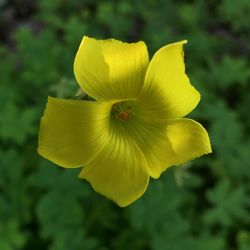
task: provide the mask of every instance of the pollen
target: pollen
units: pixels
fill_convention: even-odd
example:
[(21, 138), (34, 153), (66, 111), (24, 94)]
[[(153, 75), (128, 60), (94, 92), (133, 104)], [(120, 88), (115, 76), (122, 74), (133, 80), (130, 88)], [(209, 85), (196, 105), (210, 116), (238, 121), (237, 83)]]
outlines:
[(124, 109), (124, 105), (121, 109), (121, 106), (113, 106), (111, 112), (115, 114), (114, 115), (115, 119), (123, 121), (127, 121), (129, 119), (131, 111), (132, 111), (132, 107), (130, 106), (129, 106), (125, 108)]
[(117, 115), (117, 119), (122, 120), (120, 121), (125, 121), (129, 119), (129, 112), (127, 111), (125, 112), (121, 112)]

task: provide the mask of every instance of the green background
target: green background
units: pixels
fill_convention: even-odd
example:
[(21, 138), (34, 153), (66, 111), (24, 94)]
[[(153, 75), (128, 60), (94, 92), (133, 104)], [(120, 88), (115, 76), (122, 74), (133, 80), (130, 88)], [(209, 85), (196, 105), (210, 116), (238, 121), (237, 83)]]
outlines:
[[(153, 0), (137, 1), (133, 0), (109, 1), (74, 0), (70, 1), (62, 0), (0, 0), (0, 250), (182, 250), (250, 250), (250, 112), (250, 0), (197, 0), (189, 1)], [(185, 49), (187, 72), (192, 82), (201, 93), (202, 97), (200, 104), (190, 116), (203, 124), (209, 132), (213, 148), (213, 154), (195, 160), (180, 167), (174, 167), (164, 172), (159, 180), (152, 180), (144, 196), (127, 208), (122, 209), (92, 190), (88, 183), (77, 178), (79, 170), (64, 170), (42, 158), (36, 153), (39, 122), (48, 96), (71, 98), (78, 88), (71, 67), (83, 34), (98, 38), (115, 38), (126, 41), (145, 40), (151, 55), (163, 45), (187, 38), (189, 42)]]

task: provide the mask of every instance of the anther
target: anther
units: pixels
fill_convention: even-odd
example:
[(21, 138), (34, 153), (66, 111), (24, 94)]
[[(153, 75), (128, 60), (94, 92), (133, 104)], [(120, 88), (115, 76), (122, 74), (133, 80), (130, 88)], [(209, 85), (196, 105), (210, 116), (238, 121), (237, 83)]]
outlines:
[(128, 120), (129, 116), (129, 112), (120, 112), (118, 115), (119, 119), (123, 121)]
[(132, 107), (130, 106), (128, 106), (126, 111), (120, 111), (118, 114), (117, 110), (118, 111), (116, 107), (114, 105), (111, 110), (113, 112), (115, 112), (115, 118), (118, 120), (125, 121), (129, 119), (130, 114), (132, 110)]

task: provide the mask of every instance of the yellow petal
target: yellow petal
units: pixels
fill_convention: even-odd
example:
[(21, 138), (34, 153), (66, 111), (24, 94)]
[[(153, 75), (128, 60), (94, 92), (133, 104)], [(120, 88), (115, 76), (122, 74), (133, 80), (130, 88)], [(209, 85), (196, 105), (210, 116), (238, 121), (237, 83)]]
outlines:
[(148, 169), (150, 176), (154, 178), (159, 178), (160, 174), (164, 171), (175, 162), (176, 157), (172, 147), (166, 135), (166, 124), (158, 124), (156, 119), (154, 120), (147, 119), (147, 116), (144, 120), (140, 113), (144, 111), (141, 108), (139, 112), (139, 106), (134, 105), (134, 114), (132, 110), (131, 118), (131, 122), (128, 122), (126, 129), (127, 133), (131, 136), (143, 155), (146, 161), (145, 165)]
[(170, 118), (179, 118), (184, 116), (193, 110), (200, 100), (200, 94), (191, 84), (185, 72), (183, 45), (187, 41), (182, 41), (176, 43), (170, 44), (160, 49), (153, 57), (150, 63), (146, 74), (144, 86), (142, 92), (140, 93), (139, 100), (145, 104), (145, 108), (149, 111), (158, 112), (161, 117)]
[(172, 166), (177, 163), (176, 160), (176, 154), (173, 149), (171, 144), (167, 138), (166, 137), (162, 137), (157, 139), (159, 140), (157, 142), (155, 137), (153, 140), (150, 140), (151, 144), (150, 146), (150, 150), (151, 151), (145, 152), (145, 157), (147, 161), (149, 172), (151, 177), (157, 179), (160, 177), (161, 173), (165, 171), (168, 168)]
[(39, 138), (39, 142), (38, 151), (40, 155), (63, 167), (79, 167), (93, 158), (101, 151), (104, 145), (107, 134), (109, 130), (109, 117), (111, 108), (111, 104), (101, 104), (96, 102), (92, 102), (76, 100), (66, 100), (49, 97), (46, 109), (44, 115), (41, 120)]
[(195, 121), (187, 118), (180, 119), (174, 120), (169, 123), (166, 130), (167, 136), (169, 140), (176, 155), (176, 158), (174, 164), (179, 164), (212, 152), (209, 137), (207, 132), (203, 126)]
[(138, 94), (142, 87), (148, 62), (148, 54), (146, 46), (143, 42), (133, 43), (124, 43), (120, 41), (112, 39), (104, 40), (98, 40), (84, 36), (75, 58), (74, 65), (74, 72), (77, 80), (82, 89), (95, 99), (99, 101), (130, 99), (134, 99)]
[(124, 207), (128, 205), (140, 197), (145, 191), (148, 184), (149, 176), (144, 158), (137, 146), (129, 136), (126, 136), (126, 132), (117, 131), (116, 129), (112, 129), (110, 133), (110, 137), (105, 146), (98, 156), (91, 162), (83, 167), (79, 177), (87, 179), (95, 190), (118, 204), (119, 206)]

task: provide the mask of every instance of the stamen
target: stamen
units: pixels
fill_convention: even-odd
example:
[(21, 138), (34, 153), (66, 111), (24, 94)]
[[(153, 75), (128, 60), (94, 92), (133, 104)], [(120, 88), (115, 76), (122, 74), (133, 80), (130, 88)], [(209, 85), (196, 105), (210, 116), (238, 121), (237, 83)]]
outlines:
[(118, 118), (123, 121), (124, 121), (128, 120), (129, 116), (129, 112), (127, 111), (125, 112), (121, 112), (118, 114)]
[(115, 112), (115, 118), (118, 120), (125, 121), (129, 119), (131, 111), (132, 111), (132, 107), (130, 106), (129, 105), (126, 109), (128, 110), (124, 111), (120, 111), (119, 113), (118, 108), (118, 107), (114, 105), (111, 110), (113, 112)]

